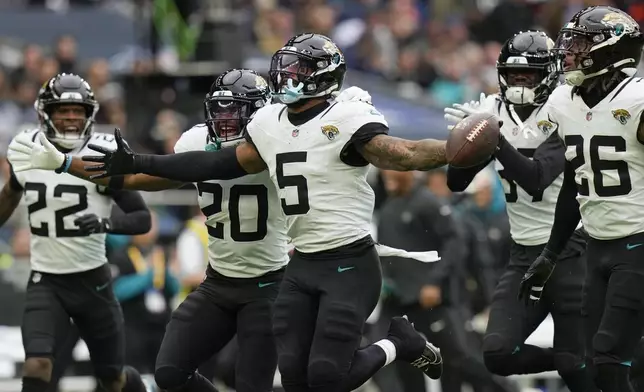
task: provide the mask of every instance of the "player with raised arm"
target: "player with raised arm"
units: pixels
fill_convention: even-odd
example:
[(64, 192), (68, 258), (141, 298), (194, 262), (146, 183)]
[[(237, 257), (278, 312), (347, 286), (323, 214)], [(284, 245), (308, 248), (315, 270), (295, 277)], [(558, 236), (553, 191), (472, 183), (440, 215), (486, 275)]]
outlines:
[(551, 95), (540, 115), (558, 127), (558, 134), (566, 146), (566, 164), (562, 187), (557, 200), (554, 222), (546, 247), (529, 269), (522, 282), (521, 296), (534, 298), (557, 268), (566, 268), (564, 263), (556, 263), (580, 220), (588, 233), (587, 260), (584, 306), (587, 342), (593, 361), (596, 387), (605, 392), (630, 391), (629, 368), (642, 333), (643, 322), (644, 284), (644, 214), (638, 208), (644, 198), (644, 96), (642, 79), (635, 74), (644, 44), (644, 38), (636, 21), (623, 11), (607, 6), (593, 6), (580, 11), (560, 31), (554, 48), (564, 59), (563, 71), (567, 85), (558, 87)]
[[(194, 294), (190, 295), (173, 315), (158, 356), (156, 377), (158, 385), (166, 391), (212, 390), (212, 384), (194, 372), (197, 366), (215, 353), (237, 333), (240, 349), (236, 374), (236, 390), (241, 391), (271, 391), (277, 359), (271, 328), (270, 307), (277, 293), (283, 268), (287, 261), (286, 224), (281, 211), (279, 197), (266, 171), (231, 181), (209, 181), (196, 184), (199, 191), (199, 203), (207, 217), (206, 222), (210, 236), (207, 277)], [(269, 102), (270, 94), (266, 81), (252, 70), (234, 69), (225, 72), (216, 79), (204, 103), (206, 121), (185, 132), (175, 146), (175, 152), (192, 151), (214, 151), (224, 148), (233, 148), (243, 140), (248, 122), (254, 113)], [(141, 174), (94, 180), (115, 188), (157, 190), (180, 187), (182, 182)], [(32, 142), (20, 145), (20, 154), (31, 161), (40, 157), (56, 162), (50, 169), (60, 166), (66, 157), (49, 144), (38, 150)], [(342, 92), (336, 100), (370, 100), (369, 94), (355, 87)], [(86, 179), (91, 173), (84, 172), (82, 159), (74, 158), (68, 172)], [(428, 255), (407, 254), (402, 256), (428, 261)], [(19, 154), (14, 145), (13, 154)]]
[(107, 158), (87, 157), (83, 159), (104, 163), (93, 168), (101, 176), (143, 173), (181, 181), (202, 181), (212, 179), (231, 179), (267, 170), (278, 191), (281, 206), (296, 250), (287, 270), (276, 301), (273, 328), (276, 335), (279, 368), (286, 391), (342, 391), (354, 389), (363, 383), (380, 368), (396, 358), (407, 361), (433, 378), (439, 377), (442, 370), (442, 359), (438, 350), (424, 340), (404, 317), (393, 318), (388, 337), (364, 349), (358, 350), (364, 322), (378, 301), (381, 283), (380, 264), (374, 244), (369, 234), (374, 197), (366, 178), (369, 162), (379, 167), (400, 170), (428, 170), (445, 164), (445, 143), (437, 140), (409, 141), (388, 136), (387, 121), (373, 106), (363, 102), (334, 102), (328, 98), (341, 88), (346, 69), (343, 55), (332, 40), (317, 34), (302, 34), (293, 38), (272, 57), (270, 85), (284, 103), (266, 106), (257, 111), (247, 128), (247, 140), (236, 147), (215, 152), (192, 152), (167, 156), (137, 155), (123, 144)]
[[(503, 123), (497, 149), (493, 158), (495, 167), (504, 186), (512, 239), (510, 260), (497, 286), (493, 299), (483, 346), (485, 364), (493, 373), (501, 375), (526, 374), (557, 370), (571, 392), (587, 392), (596, 390), (585, 368), (584, 342), (578, 331), (583, 327), (581, 310), (585, 265), (584, 251), (585, 247), (584, 233), (578, 230), (567, 243), (560, 257), (564, 262), (554, 273), (546, 290), (539, 294), (542, 298), (536, 306), (526, 307), (516, 297), (522, 279), (533, 260), (542, 252), (551, 230), (557, 198), (562, 182), (566, 150), (557, 132), (557, 124), (537, 117), (548, 97), (558, 84), (559, 74), (557, 57), (551, 50), (555, 44), (545, 33), (538, 31), (526, 31), (517, 34), (503, 44), (497, 63), (500, 94), (490, 95), (473, 104), (459, 105), (445, 109), (447, 121), (457, 123), (468, 115), (482, 112), (496, 115)], [(452, 191), (463, 191), (478, 172), (488, 165), (487, 161), (470, 168), (448, 167), (448, 185)], [(549, 312), (554, 320), (554, 343), (552, 349), (525, 344), (526, 340), (546, 317)]]
[[(124, 365), (124, 334), (121, 308), (112, 291), (110, 270), (106, 264), (105, 233), (141, 234), (150, 229), (150, 214), (140, 195), (132, 191), (113, 191), (69, 175), (40, 170), (14, 172), (12, 168), (10, 178), (0, 193), (0, 225), (4, 224), (22, 199), (27, 206), (31, 231), (31, 273), (27, 288), (22, 327), (23, 344), (26, 357), (23, 369), (22, 392), (42, 392), (48, 388), (56, 359), (54, 354), (67, 337), (71, 319), (78, 328), (88, 347), (98, 383), (99, 391), (121, 391), (142, 392), (145, 388), (137, 371)], [(51, 141), (59, 151), (71, 156), (87, 154), (87, 143), (113, 148), (113, 135), (93, 133), (94, 118), (99, 108), (91, 88), (86, 81), (74, 74), (60, 74), (48, 81), (40, 90), (35, 106), (42, 124), (40, 128), (24, 131), (13, 140), (10, 146), (15, 146), (17, 139), (25, 138), (38, 143)], [(124, 212), (110, 216), (113, 201)], [(15, 167), (11, 152), (8, 156), (9, 162)]]

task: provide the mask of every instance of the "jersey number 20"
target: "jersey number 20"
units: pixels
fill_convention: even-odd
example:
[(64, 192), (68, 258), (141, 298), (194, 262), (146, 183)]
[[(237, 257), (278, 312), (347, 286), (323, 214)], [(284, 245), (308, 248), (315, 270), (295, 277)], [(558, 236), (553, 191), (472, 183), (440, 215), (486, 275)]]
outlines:
[[(230, 230), (231, 239), (238, 242), (249, 242), (262, 240), (267, 234), (268, 206), (268, 190), (264, 185), (254, 184), (238, 184), (231, 187), (228, 204), (229, 216), (231, 225)], [(258, 205), (257, 216), (257, 229), (253, 232), (242, 232), (240, 218), (240, 202), (242, 196), (252, 196), (256, 197)], [(198, 192), (200, 197), (205, 193), (213, 194), (213, 203), (201, 209), (207, 218), (222, 211), (223, 189), (220, 184), (204, 182), (205, 183), (198, 183)], [(220, 222), (216, 222), (214, 226), (207, 225), (207, 229), (210, 236), (220, 239), (224, 239), (224, 225)]]
[[(599, 147), (606, 147), (613, 148), (615, 152), (626, 152), (626, 142), (624, 138), (620, 136), (594, 135), (590, 140), (590, 164), (593, 174), (595, 193), (601, 197), (609, 197), (625, 195), (629, 193), (632, 189), (632, 185), (627, 162), (620, 160), (605, 160), (600, 158), (599, 153)], [(584, 141), (582, 135), (568, 135), (564, 137), (566, 146), (575, 146), (576, 151), (576, 155), (570, 162), (575, 170), (585, 163), (583, 147)], [(617, 171), (620, 183), (616, 185), (605, 186), (604, 184), (602, 171), (611, 170)], [(581, 183), (577, 183), (579, 195), (589, 196), (589, 185), (588, 180), (584, 178)]]

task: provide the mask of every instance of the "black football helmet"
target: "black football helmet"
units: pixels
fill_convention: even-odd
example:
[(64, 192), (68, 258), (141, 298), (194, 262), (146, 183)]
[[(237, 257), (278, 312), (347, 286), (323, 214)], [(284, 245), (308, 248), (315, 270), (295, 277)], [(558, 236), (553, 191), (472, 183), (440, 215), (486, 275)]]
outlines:
[[(63, 73), (55, 76), (41, 87), (34, 105), (43, 126), (46, 137), (54, 144), (66, 150), (72, 150), (82, 145), (88, 140), (92, 133), (96, 115), (99, 109), (99, 105), (95, 98), (92, 88), (83, 78), (75, 74), (67, 74)], [(51, 117), (53, 109), (60, 105), (81, 105), (85, 110), (85, 120), (80, 129), (66, 130), (57, 128)]]
[(284, 47), (277, 51), (272, 57), (269, 78), (270, 88), (280, 101), (288, 105), (293, 104), (303, 99), (318, 97), (326, 97), (341, 89), (346, 71), (346, 64), (343, 54), (334, 42), (329, 38), (323, 35), (311, 33), (304, 33), (291, 38)]
[(204, 103), (205, 120), (211, 141), (217, 149), (241, 140), (245, 135), (246, 127), (252, 116), (258, 109), (270, 103), (271, 95), (266, 80), (254, 71), (246, 69), (231, 69), (220, 75), (212, 85)]
[(640, 61), (644, 40), (638, 24), (630, 15), (618, 9), (607, 6), (591, 6), (579, 12), (561, 29), (554, 48), (561, 56), (563, 63), (563, 71), (567, 83), (574, 86), (581, 86), (586, 80), (624, 68), (636, 68)]
[(496, 64), (501, 95), (504, 102), (514, 105), (538, 105), (544, 103), (557, 85), (559, 77), (559, 70), (556, 53), (552, 52), (555, 43), (543, 32), (539, 31), (518, 32), (503, 45)]

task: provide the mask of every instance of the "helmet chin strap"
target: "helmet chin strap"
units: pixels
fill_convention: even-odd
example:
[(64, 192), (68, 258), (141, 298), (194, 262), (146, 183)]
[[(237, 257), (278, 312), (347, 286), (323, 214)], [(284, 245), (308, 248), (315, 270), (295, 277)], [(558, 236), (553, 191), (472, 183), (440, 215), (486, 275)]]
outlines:
[(577, 70), (566, 72), (564, 74), (565, 80), (568, 85), (578, 87), (582, 85), (585, 80), (595, 77), (603, 75), (625, 65), (630, 63), (634, 63), (634, 59), (628, 58), (619, 61), (610, 66), (603, 69), (597, 72), (589, 74), (584, 74), (582, 70)]

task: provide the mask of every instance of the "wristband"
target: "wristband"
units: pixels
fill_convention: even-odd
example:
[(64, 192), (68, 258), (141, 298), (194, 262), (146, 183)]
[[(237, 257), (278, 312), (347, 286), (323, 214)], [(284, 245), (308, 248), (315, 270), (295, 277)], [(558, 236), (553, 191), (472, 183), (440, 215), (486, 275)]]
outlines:
[(59, 174), (63, 173), (67, 173), (70, 167), (72, 162), (72, 158), (69, 154), (65, 154), (63, 163), (59, 168), (54, 171)]

